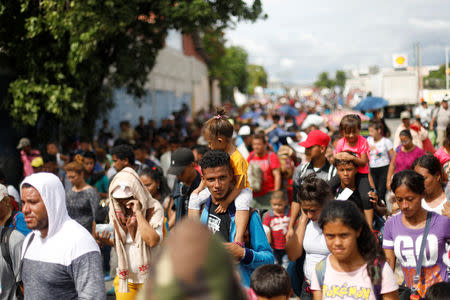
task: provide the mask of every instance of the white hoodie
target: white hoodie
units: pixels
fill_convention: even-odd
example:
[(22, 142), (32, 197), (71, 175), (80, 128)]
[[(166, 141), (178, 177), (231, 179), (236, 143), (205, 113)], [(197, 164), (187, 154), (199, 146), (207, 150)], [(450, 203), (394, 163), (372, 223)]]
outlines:
[[(24, 283), (25, 299), (105, 299), (105, 289), (99, 248), (91, 234), (86, 229), (69, 217), (66, 206), (65, 193), (63, 186), (58, 177), (50, 173), (37, 173), (26, 177), (21, 184), (21, 188), (26, 183), (34, 187), (40, 194), (46, 207), (48, 218), (48, 233), (46, 237), (42, 238), (39, 230), (33, 230), (33, 234), (29, 234), (25, 239), (22, 249), (23, 264), (22, 273), (22, 279)], [(30, 236), (34, 236), (30, 244)]]

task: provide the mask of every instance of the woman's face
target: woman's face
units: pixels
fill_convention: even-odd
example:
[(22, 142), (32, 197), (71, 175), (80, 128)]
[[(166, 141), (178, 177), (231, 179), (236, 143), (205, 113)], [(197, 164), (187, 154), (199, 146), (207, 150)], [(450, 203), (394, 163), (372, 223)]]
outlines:
[(355, 251), (358, 251), (357, 238), (359, 237), (361, 230), (357, 231), (350, 227), (346, 225), (340, 220), (335, 221), (326, 223), (323, 228), (323, 232), (327, 246), (331, 253), (336, 257), (338, 261), (344, 261), (350, 259), (354, 256)]
[(68, 171), (67, 173), (67, 177), (72, 184), (72, 185), (77, 186), (81, 184), (84, 180), (84, 176), (83, 173), (79, 173), (72, 171)]
[(158, 182), (157, 182), (148, 176), (146, 175), (141, 175), (140, 178), (142, 182), (152, 196), (153, 197), (155, 198), (157, 196), (158, 192), (159, 185)]
[(409, 149), (413, 147), (412, 139), (408, 138), (410, 137), (402, 136), (401, 134), (400, 139), (400, 141), (402, 145), (405, 149)]
[(408, 218), (411, 218), (422, 210), (421, 204), (421, 200), (423, 195), (415, 193), (404, 184), (402, 184), (394, 191), (397, 204), (403, 215)]
[(414, 171), (422, 175), (425, 179), (424, 183), (425, 185), (425, 194), (427, 195), (431, 195), (438, 189), (442, 191), (442, 187), (440, 181), (440, 176), (438, 175), (434, 175), (430, 174), (428, 169), (425, 168), (418, 165), (414, 168)]
[(314, 201), (302, 201), (301, 207), (302, 209), (302, 213), (304, 213), (310, 221), (317, 222), (319, 218), (322, 207), (321, 205)]

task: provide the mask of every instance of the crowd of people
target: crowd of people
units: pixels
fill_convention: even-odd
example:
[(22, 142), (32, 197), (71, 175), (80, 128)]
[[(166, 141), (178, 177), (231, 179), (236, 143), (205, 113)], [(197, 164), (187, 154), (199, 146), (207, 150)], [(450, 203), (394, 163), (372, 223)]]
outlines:
[[(134, 129), (128, 121), (121, 122), (118, 137), (106, 119), (93, 139), (83, 137), (67, 147), (51, 140), (41, 149), (34, 149), (29, 138), (21, 138), (17, 146), (23, 166), (23, 179), (18, 188), (6, 181), (8, 169), (0, 171), (0, 226), (1, 230), (0, 299), (105, 299), (107, 294), (114, 294), (117, 300), (140, 299), (288, 299), (295, 296), (301, 299), (433, 299), (446, 299), (450, 293), (450, 183), (450, 112), (446, 99), (433, 111), (423, 103), (415, 110), (400, 113), (401, 123), (393, 135), (378, 111), (365, 114), (350, 112), (343, 114), (336, 125), (326, 116), (333, 112), (318, 99), (295, 100), (284, 97), (269, 103), (253, 103), (244, 108), (218, 108), (214, 114), (202, 114), (194, 121), (187, 116), (187, 106), (162, 122), (160, 127), (142, 117)], [(104, 281), (114, 280), (112, 290), (106, 291)]]

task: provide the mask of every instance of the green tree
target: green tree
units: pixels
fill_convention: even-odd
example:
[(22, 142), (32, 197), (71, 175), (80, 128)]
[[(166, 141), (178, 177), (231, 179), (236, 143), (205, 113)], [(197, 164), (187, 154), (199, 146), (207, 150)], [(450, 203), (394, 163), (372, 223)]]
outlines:
[(242, 92), (246, 92), (249, 74), (248, 75), (247, 64), (248, 53), (241, 47), (236, 46), (226, 47), (225, 45), (226, 41), (224, 33), (222, 29), (207, 28), (203, 33), (203, 40), (204, 47), (208, 61), (208, 68), (210, 80), (217, 79), (220, 81), (221, 97), (223, 101), (229, 101), (233, 99), (233, 88), (236, 87)]
[(425, 88), (434, 89), (444, 89), (445, 87), (445, 64), (444, 64), (440, 66), (438, 70), (432, 71), (430, 72), (428, 76), (424, 77), (424, 86)]
[(223, 66), (227, 66), (220, 70), (219, 77), (221, 80), (220, 84), (221, 88), (221, 92), (222, 100), (229, 101), (233, 99), (233, 88), (236, 87), (242, 92), (246, 92), (247, 85), (248, 79), (247, 60), (248, 56), (247, 52), (242, 47), (232, 46), (225, 49), (225, 54), (223, 58)]
[(316, 87), (323, 88), (330, 88), (334, 86), (335, 86), (335, 82), (329, 78), (328, 72), (323, 72), (319, 74), (319, 78), (318, 79), (314, 84)]
[(247, 92), (250, 94), (254, 94), (254, 88), (257, 86), (261, 86), (265, 88), (267, 85), (267, 74), (263, 66), (256, 65), (252, 64), (251, 63), (248, 67), (249, 80), (247, 88)]
[(144, 85), (153, 66), (158, 52), (163, 47), (168, 28), (179, 29), (186, 33), (209, 27), (223, 29), (241, 20), (255, 20), (262, 15), (261, 0), (255, 0), (250, 7), (240, 0), (214, 1), (199, 0), (185, 1), (163, 0), (159, 1), (137, 0), (108, 0), (102, 1), (92, 0), (68, 1), (52, 0), (5, 0), (0, 3), (0, 45), (1, 61), (7, 61), (2, 67), (12, 70), (13, 79), (9, 86), (7, 99), (4, 104), (17, 125), (35, 125), (39, 119), (53, 119), (59, 122), (63, 121), (66, 125), (80, 123), (90, 134), (99, 115), (113, 105), (111, 98), (112, 92), (115, 88), (125, 87), (129, 93), (141, 98), (145, 93)]
[(345, 86), (346, 79), (346, 75), (344, 71), (342, 70), (337, 70), (335, 76), (335, 81), (336, 85), (342, 88), (342, 90)]

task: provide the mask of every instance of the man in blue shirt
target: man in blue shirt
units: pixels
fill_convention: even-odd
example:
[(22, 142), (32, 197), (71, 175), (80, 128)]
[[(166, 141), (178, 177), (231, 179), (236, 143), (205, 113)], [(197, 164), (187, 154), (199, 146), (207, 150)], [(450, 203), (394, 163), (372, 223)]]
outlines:
[(201, 215), (201, 222), (207, 225), (212, 233), (222, 236), (225, 241), (224, 245), (234, 258), (238, 260), (240, 268), (242, 281), (244, 285), (249, 286), (251, 273), (258, 267), (267, 264), (272, 264), (274, 260), (273, 254), (264, 231), (261, 220), (257, 212), (252, 211), (247, 230), (248, 234), (244, 248), (233, 242), (236, 233), (235, 218), (236, 209), (233, 203), (229, 205), (226, 213), (222, 214), (215, 213), (215, 208), (223, 201), (227, 198), (228, 194), (232, 191), (234, 183), (234, 178), (229, 156), (225, 151), (211, 150), (206, 153), (201, 159), (200, 164), (203, 174), (202, 179), (205, 183), (211, 194), (210, 198), (207, 201)]

